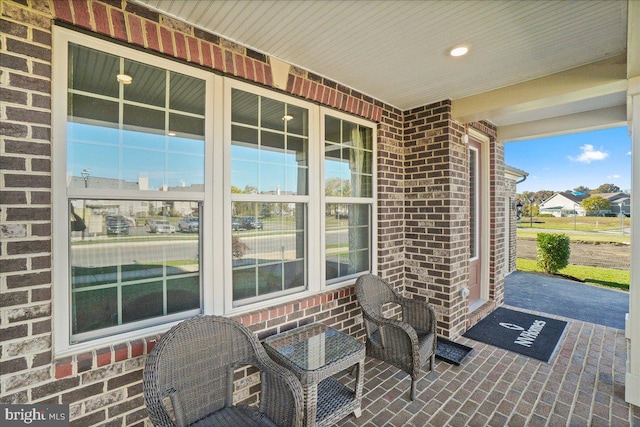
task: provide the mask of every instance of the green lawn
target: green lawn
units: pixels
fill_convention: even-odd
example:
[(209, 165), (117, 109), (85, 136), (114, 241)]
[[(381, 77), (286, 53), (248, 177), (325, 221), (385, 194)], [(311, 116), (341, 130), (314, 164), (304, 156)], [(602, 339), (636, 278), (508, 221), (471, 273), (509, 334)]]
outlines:
[[(602, 286), (614, 288), (628, 291), (630, 282), (630, 271), (614, 269), (586, 266), (570, 265), (559, 271), (559, 274), (573, 277), (581, 280), (585, 282)], [(543, 272), (538, 268), (535, 260), (521, 259), (517, 258), (517, 270), (525, 272)]]

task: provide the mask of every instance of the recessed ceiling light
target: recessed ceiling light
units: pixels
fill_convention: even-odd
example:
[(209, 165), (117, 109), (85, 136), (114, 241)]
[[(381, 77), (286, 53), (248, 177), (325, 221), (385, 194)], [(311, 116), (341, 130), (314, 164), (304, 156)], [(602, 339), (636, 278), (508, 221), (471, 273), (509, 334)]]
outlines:
[(450, 50), (450, 55), (454, 57), (458, 57), (463, 56), (467, 54), (469, 49), (467, 46), (458, 46)]
[(118, 74), (117, 77), (117, 81), (120, 83), (127, 85), (132, 83), (132, 78), (130, 75), (124, 74)]
[(282, 116), (282, 120), (287, 122), (293, 119), (294, 117), (291, 115), (287, 115), (289, 114)]

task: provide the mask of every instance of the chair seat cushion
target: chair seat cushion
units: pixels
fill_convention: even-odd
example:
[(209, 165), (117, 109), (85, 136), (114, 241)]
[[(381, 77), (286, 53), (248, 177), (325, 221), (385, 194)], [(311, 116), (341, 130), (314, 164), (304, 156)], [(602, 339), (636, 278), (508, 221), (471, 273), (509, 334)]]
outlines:
[(213, 427), (248, 426), (246, 427), (260, 426), (277, 427), (276, 425), (264, 416), (260, 416), (255, 409), (247, 406), (236, 406), (222, 409), (190, 425), (189, 427)]

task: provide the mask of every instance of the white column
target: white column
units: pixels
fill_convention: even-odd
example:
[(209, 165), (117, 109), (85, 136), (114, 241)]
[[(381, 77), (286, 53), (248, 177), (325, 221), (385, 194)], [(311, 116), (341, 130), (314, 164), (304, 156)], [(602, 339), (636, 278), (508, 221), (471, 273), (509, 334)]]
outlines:
[(628, 340), (627, 370), (626, 379), (626, 401), (640, 407), (640, 193), (640, 76), (629, 80), (628, 93), (630, 99), (631, 115), (630, 128), (632, 136), (632, 168), (631, 199), (631, 279), (629, 297), (629, 312), (626, 327), (626, 336)]

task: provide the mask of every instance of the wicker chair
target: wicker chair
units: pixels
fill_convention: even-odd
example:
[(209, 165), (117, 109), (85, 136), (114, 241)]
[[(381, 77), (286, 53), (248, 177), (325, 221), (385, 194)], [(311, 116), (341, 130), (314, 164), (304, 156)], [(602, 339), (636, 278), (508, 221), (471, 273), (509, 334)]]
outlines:
[[(434, 310), (429, 303), (402, 297), (388, 283), (374, 275), (368, 274), (358, 277), (355, 288), (357, 298), (361, 306), (367, 335), (366, 348), (367, 355), (387, 362), (411, 375), (411, 385), (410, 398), (414, 401), (416, 392), (416, 383), (423, 369), (430, 358), (429, 371), (434, 370), (437, 341), (436, 336), (436, 319)], [(383, 307), (389, 303), (398, 304), (402, 310), (402, 321), (383, 317)]]
[[(269, 358), (259, 341), (246, 327), (230, 319), (216, 316), (198, 316), (179, 323), (166, 333), (148, 356), (143, 374), (144, 398), (151, 422), (156, 426), (301, 426), (303, 419), (303, 391), (300, 383), (291, 372), (278, 365)], [(260, 370), (261, 379), (260, 407), (233, 406), (233, 387), (234, 369), (244, 365), (251, 365)]]

